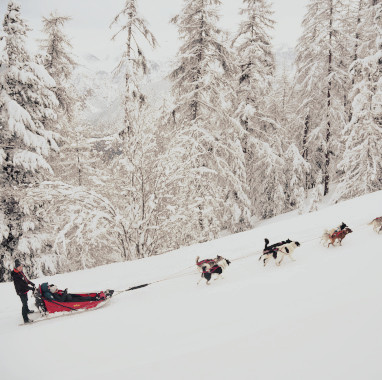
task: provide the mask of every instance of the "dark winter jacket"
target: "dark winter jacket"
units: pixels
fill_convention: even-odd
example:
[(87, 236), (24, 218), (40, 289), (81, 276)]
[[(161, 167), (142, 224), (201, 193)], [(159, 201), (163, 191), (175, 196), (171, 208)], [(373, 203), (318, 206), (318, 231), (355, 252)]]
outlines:
[(18, 271), (17, 269), (14, 269), (11, 274), (12, 280), (13, 280), (16, 292), (19, 295), (26, 294), (29, 290), (33, 290), (34, 284), (34, 283), (29, 280), (22, 271)]
[(46, 282), (41, 284), (41, 290), (43, 297), (47, 298), (45, 299), (49, 299), (53, 300), (54, 298), (53, 293), (49, 290), (48, 283)]

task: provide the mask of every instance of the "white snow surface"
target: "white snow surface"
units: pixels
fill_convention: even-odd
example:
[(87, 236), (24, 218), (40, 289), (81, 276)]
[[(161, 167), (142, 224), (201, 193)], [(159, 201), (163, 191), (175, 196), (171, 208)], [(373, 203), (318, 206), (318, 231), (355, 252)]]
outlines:
[[(382, 368), (379, 361), (382, 354), (382, 247), (382, 238), (367, 223), (382, 214), (382, 192), (377, 192), (301, 216), (285, 215), (249, 231), (146, 259), (33, 280), (36, 284), (48, 281), (72, 292), (110, 289), (121, 290), (136, 285), (163, 279), (176, 273), (185, 275), (115, 296), (104, 308), (21, 327), (21, 304), (12, 283), (0, 284), (0, 378), (5, 380), (86, 379), (228, 379), (337, 380), (382, 379)], [(265, 268), (258, 260), (266, 236), (272, 243), (289, 238), (300, 241), (302, 247), (295, 249), (295, 263), (286, 257), (279, 268), (271, 261)], [(222, 278), (208, 286), (203, 282), (197, 285), (199, 276), (194, 268), (195, 256), (203, 258), (215, 257), (217, 253), (233, 261)], [(324, 229), (336, 226), (343, 221), (355, 231), (345, 238), (342, 246), (326, 248), (319, 244)]]

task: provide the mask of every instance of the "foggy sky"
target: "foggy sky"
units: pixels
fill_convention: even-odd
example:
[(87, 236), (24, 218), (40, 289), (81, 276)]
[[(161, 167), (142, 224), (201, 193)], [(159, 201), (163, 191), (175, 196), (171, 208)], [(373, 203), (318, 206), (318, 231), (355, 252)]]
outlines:
[[(47, 17), (53, 11), (57, 11), (61, 15), (71, 16), (72, 20), (67, 24), (65, 30), (71, 39), (75, 54), (80, 55), (93, 54), (103, 59), (109, 56), (116, 56), (123, 48), (123, 38), (119, 38), (116, 42), (110, 40), (116, 28), (111, 30), (109, 26), (115, 16), (122, 8), (125, 0), (17, 0), (21, 7), (22, 16), (34, 30), (30, 34), (32, 41), (41, 37), (42, 24), (41, 20), (43, 16)], [(179, 46), (177, 28), (168, 21), (179, 12), (183, 4), (183, 0), (138, 0), (139, 11), (149, 23), (149, 28), (155, 35), (160, 45), (153, 53), (150, 48), (145, 46), (145, 54), (152, 59), (167, 60), (174, 57)], [(274, 45), (285, 44), (293, 48), (301, 31), (300, 26), (308, 0), (273, 0), (274, 18), (276, 22), (274, 33)], [(243, 3), (239, 0), (222, 0), (220, 27), (226, 30), (236, 31), (240, 18), (238, 12)], [(2, 22), (8, 1), (0, 0), (0, 17)], [(34, 43), (34, 46), (30, 46), (31, 50), (35, 50), (38, 45)]]

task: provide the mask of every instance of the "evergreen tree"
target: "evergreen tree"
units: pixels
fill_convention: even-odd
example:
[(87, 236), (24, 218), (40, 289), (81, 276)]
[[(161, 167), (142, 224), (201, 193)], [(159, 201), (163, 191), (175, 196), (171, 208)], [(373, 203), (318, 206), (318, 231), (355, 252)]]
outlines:
[(80, 121), (80, 115), (81, 111), (79, 101), (79, 97), (75, 88), (72, 83), (72, 78), (73, 72), (77, 64), (71, 53), (72, 46), (63, 29), (65, 25), (72, 18), (65, 16), (61, 16), (51, 13), (49, 17), (43, 17), (43, 30), (46, 36), (41, 45), (43, 51), (42, 58), (42, 62), (49, 73), (55, 81), (55, 86), (53, 90), (59, 102), (57, 109), (58, 118), (57, 123), (61, 137), (60, 142), (60, 152), (59, 156), (52, 157), (50, 163), (56, 176), (65, 182), (79, 185), (83, 184), (81, 169), (81, 158), (85, 145), (80, 143), (81, 137), (78, 130)]
[(72, 46), (68, 38), (64, 33), (63, 28), (66, 23), (72, 19), (69, 17), (56, 15), (51, 13), (49, 17), (43, 17), (43, 31), (47, 35), (41, 46), (45, 54), (43, 61), (45, 67), (48, 72), (55, 81), (54, 92), (59, 102), (59, 121), (62, 125), (60, 126), (65, 128), (65, 124), (70, 122), (73, 116), (76, 101), (75, 90), (71, 83), (73, 71), (77, 64), (72, 56), (71, 52)]
[(55, 108), (58, 103), (54, 93), (50, 90), (55, 84), (53, 80), (42, 66), (33, 61), (26, 49), (26, 41), (27, 33), (30, 29), (20, 15), (20, 6), (11, 0), (8, 5), (3, 24), (6, 39), (5, 46), (5, 60), (1, 62), (0, 75), (0, 161), (1, 165), (0, 184), (2, 188), (0, 212), (1, 234), (0, 259), (1, 257), (0, 281), (6, 280), (8, 276), (6, 268), (10, 268), (16, 255), (33, 268), (35, 261), (32, 252), (23, 250), (19, 245), (19, 241), (26, 227), (23, 223), (23, 213), (19, 206), (18, 194), (20, 186), (37, 183), (41, 180), (45, 172), (52, 172), (46, 158), (51, 148), (57, 150), (54, 133), (45, 128), (56, 120)]
[(126, 43), (126, 49), (118, 66), (116, 73), (124, 73), (125, 83), (125, 99), (124, 103), (125, 115), (125, 129), (121, 132), (121, 136), (129, 136), (134, 133), (134, 126), (131, 122), (135, 119), (140, 107), (146, 102), (145, 96), (142, 92), (139, 84), (142, 79), (142, 75), (148, 74), (148, 67), (147, 60), (141, 47), (138, 43), (140, 37), (144, 39), (154, 49), (157, 45), (156, 39), (147, 26), (147, 23), (142, 16), (138, 13), (137, 6), (137, 0), (126, 0), (123, 9), (117, 15), (110, 26), (117, 25), (120, 19), (125, 18), (122, 25), (112, 38), (113, 40), (122, 32), (127, 32)]
[(232, 44), (237, 53), (238, 76), (237, 81), (237, 108), (236, 115), (244, 131), (242, 142), (245, 160), (250, 198), (253, 212), (259, 217), (263, 218), (272, 216), (283, 211), (285, 200), (285, 196), (282, 190), (285, 186), (285, 177), (280, 169), (283, 165), (282, 132), (284, 127), (282, 118), (275, 110), (274, 88), (275, 61), (270, 34), (273, 28), (274, 23), (270, 4), (265, 0), (242, 0), (245, 6), (240, 12), (244, 19), (241, 23), (238, 31), (233, 39)]
[[(325, 196), (328, 192), (334, 165), (330, 164), (332, 157), (338, 154), (339, 148), (337, 143), (345, 120), (345, 96), (347, 79), (346, 64), (349, 60), (349, 51), (345, 48), (348, 37), (343, 28), (344, 7), (345, 3), (341, 0), (311, 0), (308, 5), (308, 9), (303, 21), (303, 34), (299, 40), (297, 47), (296, 68), (296, 82), (299, 87), (300, 111), (300, 118), (303, 130), (303, 139), (302, 148), (303, 156), (312, 166), (312, 178), (316, 177), (317, 173), (321, 170), (323, 174), (324, 190)], [(311, 187), (314, 183), (310, 183), (307, 187)]]
[(237, 52), (237, 64), (239, 68), (238, 89), (238, 117), (245, 130), (253, 133), (256, 128), (259, 124), (259, 120), (262, 116), (264, 97), (268, 92), (272, 81), (275, 69), (275, 65), (270, 34), (274, 24), (271, 8), (267, 0), (242, 0), (246, 7), (240, 10), (240, 14), (246, 18), (241, 23), (238, 32), (232, 42)]
[(292, 143), (291, 143), (285, 154), (285, 166), (284, 170), (286, 178), (286, 186), (285, 191), (287, 199), (287, 205), (292, 208), (296, 208), (301, 209), (305, 198), (305, 193), (304, 189), (306, 174), (310, 170), (310, 166), (304, 159), (301, 155), (297, 147)]
[(351, 73), (353, 81), (353, 88), (350, 95), (352, 100), (351, 119), (344, 130), (343, 135), (345, 143), (345, 149), (342, 160), (338, 166), (344, 173), (336, 192), (335, 200), (350, 198), (382, 189), (382, 161), (380, 157), (382, 146), (382, 14), (382, 0), (370, 0), (362, 10), (359, 28), (359, 39), (356, 54), (357, 58), (351, 66)]
[(318, 210), (318, 206), (324, 195), (324, 187), (322, 183), (321, 184), (322, 178), (322, 173), (318, 171), (317, 177), (315, 180), (315, 186), (310, 191), (310, 193), (308, 198), (308, 202), (306, 210), (308, 212), (313, 212)]
[(245, 229), (249, 222), (249, 200), (247, 196), (244, 158), (240, 142), (241, 129), (229, 115), (232, 105), (232, 75), (234, 68), (232, 56), (222, 40), (222, 32), (216, 25), (218, 18), (217, 7), (222, 3), (218, 0), (185, 0), (182, 12), (171, 20), (177, 25), (181, 37), (184, 42), (179, 51), (177, 66), (170, 76), (173, 82), (172, 90), (175, 98), (175, 119), (189, 137), (188, 146), (193, 149), (192, 157), (197, 157), (193, 168), (203, 175), (194, 179), (192, 200), (199, 211), (199, 235), (201, 240), (216, 237), (219, 231), (226, 228), (232, 231)]

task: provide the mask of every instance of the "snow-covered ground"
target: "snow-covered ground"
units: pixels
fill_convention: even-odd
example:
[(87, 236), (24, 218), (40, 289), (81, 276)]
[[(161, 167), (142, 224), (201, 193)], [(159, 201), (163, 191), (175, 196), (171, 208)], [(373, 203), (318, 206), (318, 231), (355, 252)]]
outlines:
[[(143, 260), (100, 267), (94, 269), (35, 280), (37, 284), (47, 280), (73, 292), (110, 288), (120, 290), (131, 286), (163, 279), (175, 273), (186, 274), (174, 279), (153, 283), (147, 287), (118, 295), (104, 308), (21, 327), (21, 302), (14, 292), (13, 283), (0, 284), (0, 378), (5, 380), (86, 379), (205, 379), (360, 380), (382, 379), (382, 369), (379, 361), (382, 355), (382, 236), (375, 233), (367, 223), (382, 213), (382, 191), (338, 204), (307, 215), (281, 218), (250, 231)], [(271, 261), (265, 268), (258, 260), (265, 236), (273, 242), (289, 238), (303, 243), (295, 252), (295, 263), (286, 258), (279, 268)], [(224, 277), (208, 286), (203, 283), (196, 284), (199, 278), (193, 267), (196, 255), (213, 258), (217, 253), (233, 260)], [(344, 221), (355, 231), (344, 239), (342, 247), (325, 248), (318, 242), (323, 230), (337, 225)]]

